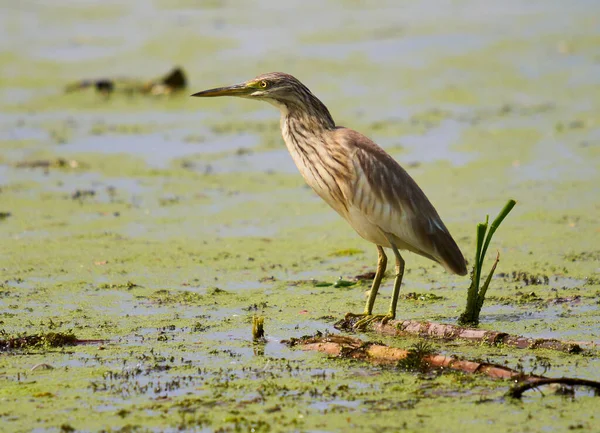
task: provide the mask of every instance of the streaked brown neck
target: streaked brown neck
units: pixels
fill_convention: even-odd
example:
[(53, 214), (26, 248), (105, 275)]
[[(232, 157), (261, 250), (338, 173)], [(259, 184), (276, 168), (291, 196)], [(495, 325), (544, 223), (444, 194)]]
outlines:
[(281, 125), (283, 130), (285, 123), (291, 132), (297, 132), (301, 135), (319, 134), (319, 132), (335, 129), (335, 123), (327, 107), (303, 85), (302, 85), (297, 87), (293, 93), (286, 95), (284, 99), (272, 99), (268, 101), (280, 109), (281, 113)]

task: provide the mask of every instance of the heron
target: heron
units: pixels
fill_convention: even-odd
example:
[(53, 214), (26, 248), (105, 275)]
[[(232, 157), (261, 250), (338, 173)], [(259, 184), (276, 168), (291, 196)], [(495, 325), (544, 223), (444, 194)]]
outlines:
[[(396, 160), (370, 139), (354, 130), (336, 125), (327, 107), (301, 82), (291, 75), (273, 71), (239, 84), (202, 91), (190, 96), (209, 97), (231, 96), (266, 101), (279, 109), (281, 133), (287, 148), (306, 183), (364, 239), (376, 245), (378, 256), (376, 271), (363, 313), (346, 315), (356, 316), (360, 319), (354, 326), (360, 328), (375, 320), (386, 322), (396, 317), (396, 310), (406, 262), (399, 251), (406, 250), (437, 262), (449, 272), (460, 275), (467, 275), (467, 265), (462, 253), (432, 204), (418, 185)], [(395, 258), (395, 277), (388, 314), (373, 315), (373, 308), (387, 265), (387, 258), (384, 248), (391, 249)]]

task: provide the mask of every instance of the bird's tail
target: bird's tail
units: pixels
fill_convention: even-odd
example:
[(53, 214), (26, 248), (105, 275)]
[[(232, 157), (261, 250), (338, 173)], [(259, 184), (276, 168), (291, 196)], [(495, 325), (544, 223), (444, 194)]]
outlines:
[(466, 261), (458, 246), (448, 231), (445, 230), (437, 232), (435, 238), (433, 239), (436, 252), (436, 260), (450, 272), (463, 276), (468, 274)]

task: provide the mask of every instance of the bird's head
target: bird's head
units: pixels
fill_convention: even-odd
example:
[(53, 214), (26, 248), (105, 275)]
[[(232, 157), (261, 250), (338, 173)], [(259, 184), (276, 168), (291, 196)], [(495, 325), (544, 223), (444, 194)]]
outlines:
[(190, 96), (199, 97), (236, 96), (251, 99), (258, 99), (273, 103), (276, 105), (294, 103), (298, 103), (304, 99), (303, 94), (311, 92), (298, 80), (294, 77), (288, 74), (277, 72), (273, 72), (260, 75), (253, 79), (239, 84), (207, 90), (196, 93)]
[(312, 123), (311, 128), (316, 128), (320, 127), (328, 129), (334, 128), (335, 124), (329, 112), (323, 103), (311, 93), (309, 89), (293, 76), (279, 72), (271, 72), (259, 76), (246, 82), (229, 86), (207, 90), (196, 93), (190, 96), (201, 97), (234, 96), (251, 99), (264, 100), (279, 108), (283, 114), (309, 119)]

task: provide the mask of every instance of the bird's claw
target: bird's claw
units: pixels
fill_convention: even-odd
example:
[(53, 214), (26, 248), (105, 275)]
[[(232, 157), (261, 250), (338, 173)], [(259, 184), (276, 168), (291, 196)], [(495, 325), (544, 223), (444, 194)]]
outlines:
[(381, 314), (375, 315), (363, 313), (359, 314), (348, 313), (345, 317), (347, 320), (351, 318), (362, 317), (353, 326), (353, 330), (365, 330), (368, 325), (372, 323), (380, 320), (382, 325), (395, 318), (392, 314)]

